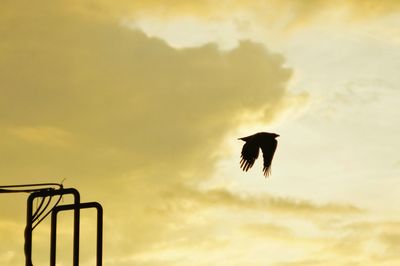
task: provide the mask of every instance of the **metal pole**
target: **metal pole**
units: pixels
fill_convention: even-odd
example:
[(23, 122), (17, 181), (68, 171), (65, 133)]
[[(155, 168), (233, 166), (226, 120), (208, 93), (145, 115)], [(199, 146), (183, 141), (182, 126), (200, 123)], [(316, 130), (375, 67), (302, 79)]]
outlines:
[[(32, 218), (33, 203), (34, 199), (39, 197), (54, 196), (60, 195), (71, 194), (74, 196), (74, 203), (79, 205), (80, 199), (80, 194), (76, 189), (72, 188), (68, 188), (64, 189), (58, 189), (56, 190), (52, 189), (34, 192), (29, 195), (27, 202), (27, 219), (25, 231), (25, 243), (24, 248), (26, 261), (25, 264), (27, 266), (33, 266), (32, 261), (32, 234), (33, 228), (32, 230), (33, 216)], [(79, 209), (75, 209), (74, 214), (74, 261), (75, 257), (77, 262), (74, 266), (78, 266), (79, 260)]]
[[(103, 250), (102, 251), (103, 242), (103, 210), (101, 205), (97, 202), (86, 202), (88, 203), (83, 203), (63, 205), (57, 206), (52, 210), (51, 227), (51, 259), (50, 266), (56, 266), (56, 258), (55, 254), (56, 248), (56, 238), (57, 216), (58, 212), (63, 211), (69, 210), (80, 211), (80, 209), (91, 208), (95, 208), (97, 211), (97, 229), (96, 260), (96, 266), (102, 266), (102, 256)], [(75, 264), (75, 256), (74, 259), (74, 266), (79, 264)], [(75, 248), (75, 242), (74, 245)]]
[[(80, 215), (79, 208), (75, 208), (74, 211), (74, 217), (73, 244), (73, 266), (78, 266), (79, 264), (79, 246), (80, 224)], [(56, 260), (56, 220), (54, 216), (54, 209), (55, 209), (60, 206), (56, 206), (52, 211), (51, 225), (50, 258), (50, 265), (54, 265), (55, 266)], [(69, 193), (73, 193), (75, 195), (74, 200), (74, 202), (73, 206), (78, 206), (80, 202), (80, 197), (79, 192), (75, 189), (71, 188)], [(65, 189), (63, 190), (67, 190), (69, 189)]]
[(31, 194), (28, 199), (27, 208), (27, 217), (26, 226), (24, 232), (25, 241), (24, 245), (25, 261), (25, 265), (28, 266), (33, 266), (32, 261), (32, 210), (32, 206), (33, 198), (31, 198), (32, 194)]

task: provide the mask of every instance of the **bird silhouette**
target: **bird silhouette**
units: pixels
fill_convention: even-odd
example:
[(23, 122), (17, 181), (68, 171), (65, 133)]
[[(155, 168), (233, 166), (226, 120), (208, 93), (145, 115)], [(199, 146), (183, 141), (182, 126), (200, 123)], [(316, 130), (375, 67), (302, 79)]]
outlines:
[(274, 154), (277, 146), (277, 142), (276, 137), (279, 137), (279, 134), (264, 132), (260, 132), (246, 137), (239, 138), (239, 140), (245, 141), (241, 153), (241, 157), (240, 166), (243, 171), (248, 171), (253, 165), (259, 154), (259, 149), (261, 148), (263, 155), (264, 164), (263, 169), (264, 176), (266, 177), (270, 175), (271, 169), (271, 165)]

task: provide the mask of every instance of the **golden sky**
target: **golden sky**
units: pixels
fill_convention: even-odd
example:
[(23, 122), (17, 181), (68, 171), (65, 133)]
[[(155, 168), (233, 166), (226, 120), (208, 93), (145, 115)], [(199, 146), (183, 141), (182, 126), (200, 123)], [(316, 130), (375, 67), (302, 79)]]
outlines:
[[(269, 266), (366, 265), (400, 265), (400, 156), (399, 126), (400, 110), (400, 2), (395, 0), (311, 1), (244, 0), (106, 1), (101, 0), (29, 1), (2, 0), (0, 11), (0, 161), (1, 185), (64, 181), (64, 186), (78, 188), (84, 201), (98, 201), (104, 206), (104, 265), (116, 266), (147, 265), (265, 265)], [(23, 236), (26, 194), (0, 196), (0, 265), (23, 265)], [(239, 157), (242, 143), (236, 139), (258, 131), (271, 131), (281, 135), (272, 167), (272, 177), (264, 179), (260, 161), (246, 174), (239, 169)], [(42, 224), (34, 233), (34, 265), (48, 264), (48, 224)], [(83, 217), (82, 235), (91, 243), (82, 245), (81, 265), (93, 265), (93, 226), (90, 213)], [(67, 241), (60, 247), (59, 265), (70, 265), (69, 216), (60, 232)]]

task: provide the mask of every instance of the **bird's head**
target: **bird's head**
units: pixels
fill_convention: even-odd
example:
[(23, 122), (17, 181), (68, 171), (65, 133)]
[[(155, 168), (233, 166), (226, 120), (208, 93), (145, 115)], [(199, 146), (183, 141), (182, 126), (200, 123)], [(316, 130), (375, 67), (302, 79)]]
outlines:
[(272, 133), (272, 136), (275, 138), (279, 137), (281, 135), (274, 133)]

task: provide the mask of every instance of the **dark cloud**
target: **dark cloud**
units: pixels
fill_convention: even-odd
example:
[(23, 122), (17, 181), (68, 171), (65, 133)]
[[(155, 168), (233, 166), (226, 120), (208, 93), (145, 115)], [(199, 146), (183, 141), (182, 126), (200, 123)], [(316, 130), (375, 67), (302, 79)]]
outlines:
[[(292, 72), (282, 66), (284, 62), (281, 56), (269, 53), (262, 46), (244, 41), (239, 48), (227, 53), (222, 53), (213, 45), (192, 49), (174, 50), (161, 41), (111, 23), (105, 24), (74, 17), (67, 12), (57, 24), (45, 28), (42, 24), (55, 23), (45, 16), (40, 17), (35, 13), (29, 15), (15, 28), (3, 29), (8, 37), (2, 51), (1, 94), (2, 129), (3, 148), (9, 152), (4, 160), (22, 163), (25, 167), (14, 174), (23, 175), (23, 171), (33, 173), (43, 162), (50, 163), (46, 176), (59, 172), (71, 176), (96, 171), (96, 175), (119, 174), (130, 170), (146, 168), (163, 170), (167, 172), (175, 171), (178, 161), (181, 169), (198, 165), (198, 160), (205, 160), (202, 167), (206, 166), (213, 148), (218, 144), (224, 133), (236, 124), (241, 113), (246, 110), (264, 110), (268, 118), (274, 117), (285, 94), (285, 85)], [(64, 143), (63, 147), (51, 147), (52, 143)], [(49, 141), (48, 146), (38, 143), (40, 139)]]
[[(303, 215), (311, 216), (326, 215), (332, 215), (359, 214), (363, 212), (363, 210), (355, 206), (347, 204), (328, 203), (326, 204), (317, 204), (310, 201), (265, 195), (260, 195), (238, 194), (225, 189), (199, 190), (186, 187), (181, 187), (163, 194), (168, 202), (175, 203), (170, 208), (172, 209), (189, 208), (193, 207), (193, 209), (199, 208), (215, 207), (217, 206), (227, 208), (251, 209), (253, 210), (286, 214), (292, 214), (296, 216)], [(170, 201), (171, 198), (175, 200)]]
[[(125, 28), (115, 21), (99, 19), (79, 12), (73, 7), (58, 3), (31, 6), (23, 6), (16, 2), (7, 2), (6, 8), (1, 9), (0, 81), (2, 85), (0, 89), (0, 149), (1, 175), (5, 183), (59, 182), (66, 176), (65, 185), (79, 188), (86, 199), (99, 200), (106, 209), (105, 236), (110, 257), (126, 255), (150, 246), (166, 236), (163, 231), (181, 215), (174, 212), (162, 217), (154, 210), (166, 204), (162, 191), (173, 193), (177, 183), (197, 182), (207, 177), (217, 158), (214, 154), (224, 135), (239, 124), (242, 112), (262, 111), (266, 122), (272, 119), (282, 110), (282, 103), (287, 95), (286, 84), (291, 76), (291, 70), (284, 67), (283, 56), (267, 51), (262, 45), (243, 41), (234, 51), (222, 52), (213, 44), (191, 49), (175, 50), (159, 39), (150, 38), (140, 32)], [(18, 214), (6, 198), (1, 205), (16, 216)]]

